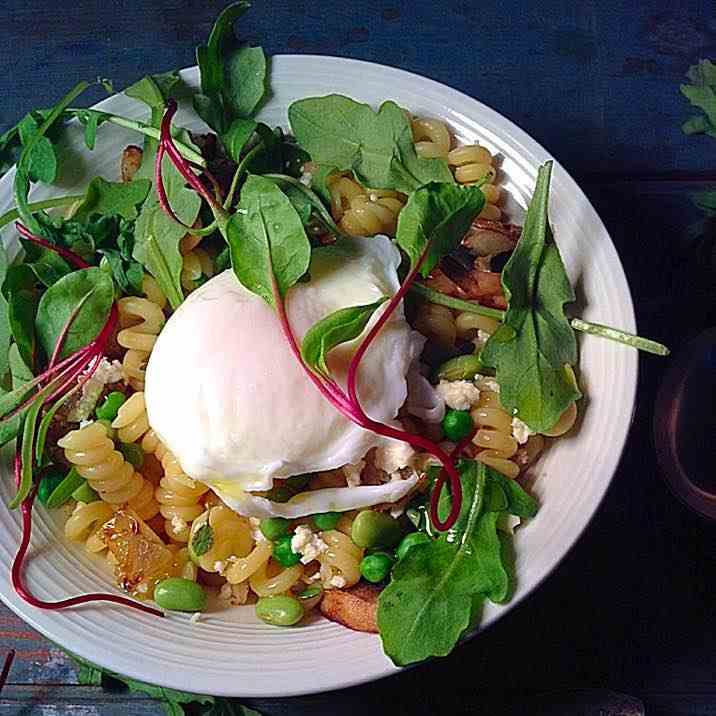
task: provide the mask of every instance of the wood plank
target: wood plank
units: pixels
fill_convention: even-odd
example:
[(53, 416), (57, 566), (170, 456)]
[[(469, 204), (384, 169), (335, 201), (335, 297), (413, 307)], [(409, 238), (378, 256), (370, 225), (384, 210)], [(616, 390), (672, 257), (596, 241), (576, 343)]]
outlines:
[[(588, 0), (565, 4), (562, 0), (532, 0), (511, 4), (390, 0), (335, 4), (329, 12), (304, 0), (280, 0), (254, 9), (238, 22), (242, 37), (265, 44), (270, 53), (298, 52), (340, 55), (393, 65), (434, 78), (476, 97), (514, 120), (541, 142), (571, 170), (581, 173), (598, 171), (661, 172), (676, 170), (714, 171), (712, 139), (683, 137), (678, 127), (692, 113), (678, 89), (688, 67), (700, 57), (714, 54), (711, 0), (684, 0), (666, 5), (662, 1)], [(14, 68), (0, 77), (0, 128), (11, 125), (28, 109), (47, 104), (78, 79), (95, 77), (100, 73), (114, 79), (119, 89), (137, 78), (140, 73), (163, 71), (194, 64), (194, 46), (206, 37), (220, 3), (187, 3), (183, 0), (135, 0), (129, 3), (72, 2), (6, 0), (0, 32), (0, 66)]]

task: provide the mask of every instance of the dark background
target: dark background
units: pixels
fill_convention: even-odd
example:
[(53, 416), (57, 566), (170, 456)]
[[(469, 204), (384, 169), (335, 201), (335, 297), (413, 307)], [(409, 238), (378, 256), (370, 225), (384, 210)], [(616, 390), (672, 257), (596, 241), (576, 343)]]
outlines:
[[(261, 43), (269, 53), (317, 53), (347, 56), (402, 67), (455, 87), (494, 107), (535, 137), (575, 176), (599, 211), (616, 244), (630, 280), (641, 332), (677, 348), (715, 321), (713, 242), (699, 237), (703, 217), (691, 202), (692, 193), (716, 185), (716, 139), (683, 136), (678, 126), (692, 112), (678, 90), (687, 68), (701, 57), (716, 57), (716, 7), (712, 1), (679, 2), (615, 0), (465, 2), (449, 0), (372, 0), (368, 2), (326, 3), (303, 0), (258, 1), (241, 23), (240, 36)], [(587, 532), (544, 586), (491, 629), (449, 657), (374, 684), (330, 695), (254, 704), (267, 714), (481, 714), (588, 713), (575, 703), (587, 688), (630, 693), (646, 705), (648, 714), (716, 715), (716, 684), (714, 570), (716, 526), (690, 512), (671, 496), (656, 467), (651, 429), (655, 392), (668, 360), (642, 356), (637, 412), (622, 463), (602, 506)], [(4, 0), (0, 36), (0, 134), (30, 108), (49, 105), (80, 78), (111, 77), (118, 89), (146, 73), (193, 65), (193, 47), (205, 37), (224, 2), (179, 0)], [(159, 714), (160, 706), (142, 697), (103, 694), (98, 688), (77, 686), (73, 668), (60, 651), (0, 607), (0, 641), (19, 655), (0, 699), (0, 714)], [(603, 696), (588, 692), (594, 703)]]

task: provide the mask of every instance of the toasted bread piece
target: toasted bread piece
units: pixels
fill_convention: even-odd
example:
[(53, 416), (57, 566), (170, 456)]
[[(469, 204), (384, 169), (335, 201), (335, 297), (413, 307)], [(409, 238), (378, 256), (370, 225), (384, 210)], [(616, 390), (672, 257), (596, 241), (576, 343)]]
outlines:
[(361, 582), (347, 590), (336, 589), (327, 590), (320, 604), (320, 609), (324, 616), (353, 630), (374, 633), (378, 633), (377, 618), (378, 598), (383, 586), (372, 585)]
[(120, 165), (121, 178), (123, 182), (131, 182), (141, 165), (143, 156), (143, 151), (140, 147), (133, 145), (129, 145), (123, 150)]

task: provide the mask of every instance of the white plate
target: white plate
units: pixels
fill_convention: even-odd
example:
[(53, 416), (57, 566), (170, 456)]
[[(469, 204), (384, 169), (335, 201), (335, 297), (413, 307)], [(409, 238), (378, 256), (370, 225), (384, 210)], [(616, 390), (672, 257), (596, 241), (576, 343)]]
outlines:
[[(7, 510), (12, 482), (6, 460), (0, 485), (0, 562), (6, 577), (0, 585), (0, 597), (14, 611), (52, 641), (101, 666), (129, 676), (171, 688), (219, 695), (252, 697), (289, 696), (345, 687), (391, 674), (397, 670), (383, 654), (378, 636), (356, 633), (323, 619), (293, 630), (273, 628), (257, 621), (250, 606), (191, 624), (185, 616), (172, 616), (163, 620), (119, 607), (95, 604), (61, 612), (33, 609), (16, 596), (9, 581), (10, 564), (20, 538), (20, 513)], [(518, 589), (510, 605), (486, 608), (482, 627), (490, 624), (525, 597), (554, 569), (583, 531), (598, 506), (615, 471), (628, 432), (634, 403), (637, 373), (637, 351), (587, 336), (581, 338), (580, 380), (589, 402), (577, 434), (555, 442), (538, 466), (535, 489), (542, 504), (538, 517), (516, 535)], [(462, 141), (478, 141), (502, 157), (502, 183), (511, 196), (512, 207), (525, 206), (533, 188), (537, 167), (550, 155), (519, 128), (483, 104), (448, 87), (400, 70), (355, 60), (303, 55), (272, 58), (272, 95), (260, 118), (270, 124), (287, 125), (286, 109), (294, 99), (336, 92), (376, 105), (389, 97), (418, 114), (445, 118)], [(577, 287), (583, 317), (633, 331), (635, 324), (630, 293), (618, 256), (601, 220), (575, 182), (557, 163), (554, 168), (550, 207), (552, 224), (570, 276)], [(35, 512), (32, 557), (26, 579), (39, 598), (54, 599), (98, 589), (114, 590), (105, 565), (62, 539), (60, 515), (51, 516), (40, 506)], [(80, 188), (95, 173), (117, 180), (119, 152), (128, 143), (142, 143), (136, 134), (104, 125), (94, 154), (82, 149), (80, 129), (73, 129), (70, 144), (82, 157), (52, 190), (43, 189), (32, 196), (42, 198)], [(146, 114), (141, 105), (119, 94), (97, 105), (101, 108), (140, 119)], [(11, 174), (0, 183), (0, 212), (12, 206)], [(198, 86), (198, 72), (195, 67), (181, 72), (188, 84)], [(202, 125), (186, 111), (177, 120), (197, 130)]]

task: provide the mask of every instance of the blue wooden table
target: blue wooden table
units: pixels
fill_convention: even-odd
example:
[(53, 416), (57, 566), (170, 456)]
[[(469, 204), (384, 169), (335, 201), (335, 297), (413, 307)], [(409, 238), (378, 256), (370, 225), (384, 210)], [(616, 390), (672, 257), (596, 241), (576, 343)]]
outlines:
[[(677, 90), (687, 68), (700, 57), (716, 57), (716, 11), (713, 0), (574, 0), (510, 0), (482, 3), (457, 0), (379, 0), (345, 3), (276, 0), (258, 5), (242, 22), (242, 36), (261, 42), (270, 53), (324, 53), (377, 61), (423, 74), (462, 90), (496, 108), (542, 142), (580, 181), (604, 219), (618, 247), (631, 282), (641, 331), (675, 347), (716, 321), (714, 254), (705, 253), (689, 228), (703, 218), (690, 200), (693, 193), (716, 183), (716, 142), (708, 137), (684, 137), (678, 126), (691, 112)], [(638, 713), (628, 708), (600, 712), (593, 694), (591, 711), (575, 705), (589, 688), (625, 692), (646, 704), (648, 714), (716, 715), (716, 625), (713, 596), (716, 525), (701, 520), (671, 497), (656, 468), (651, 432), (654, 395), (667, 362), (642, 357), (638, 409), (622, 465), (595, 520), (570, 555), (541, 589), (493, 628), (446, 659), (416, 668), (389, 680), (335, 694), (254, 704), (266, 714), (509, 714)], [(149, 71), (164, 71), (193, 64), (193, 50), (224, 3), (217, 0), (72, 0), (4, 0), (0, 36), (0, 133), (30, 108), (47, 105), (78, 79), (107, 76), (120, 88)], [(7, 611), (0, 608), (0, 644), (18, 649), (18, 657), (0, 701), (0, 714), (159, 714), (161, 708), (152, 700), (77, 686), (75, 671), (62, 653)]]

